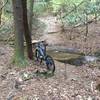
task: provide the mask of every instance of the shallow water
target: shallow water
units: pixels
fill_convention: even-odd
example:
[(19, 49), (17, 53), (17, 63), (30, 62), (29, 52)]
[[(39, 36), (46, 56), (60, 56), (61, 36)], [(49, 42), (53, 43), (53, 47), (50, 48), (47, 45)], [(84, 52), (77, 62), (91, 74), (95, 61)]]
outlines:
[(82, 55), (71, 53), (64, 52), (58, 51), (54, 51), (50, 50), (46, 52), (48, 53), (46, 54), (48, 54), (54, 58), (56, 60), (67, 60), (73, 58), (77, 58), (81, 56)]
[(50, 50), (46, 52), (48, 53), (48, 54), (54, 58), (52, 59), (54, 59), (62, 63), (65, 63), (73, 65), (80, 66), (82, 65), (90, 62), (90, 63), (98, 60), (98, 58), (94, 56), (83, 56), (82, 54), (78, 54), (66, 52), (56, 51)]

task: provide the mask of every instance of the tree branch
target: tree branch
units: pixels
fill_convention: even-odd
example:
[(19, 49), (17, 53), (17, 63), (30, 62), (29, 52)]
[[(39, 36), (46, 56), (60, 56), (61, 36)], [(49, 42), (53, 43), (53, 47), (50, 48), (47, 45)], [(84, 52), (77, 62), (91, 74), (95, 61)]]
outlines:
[(8, 0), (7, 0), (4, 5), (0, 8), (0, 11), (5, 7), (8, 2)]
[(73, 27), (74, 28), (80, 27), (84, 25), (90, 24), (94, 22), (95, 18), (98, 18), (100, 16), (97, 16), (92, 19), (83, 24), (79, 24)]
[(81, 5), (85, 2), (84, 0), (76, 6), (74, 7), (76, 8), (74, 8), (69, 12), (62, 17), (63, 18), (67, 16), (71, 13)]

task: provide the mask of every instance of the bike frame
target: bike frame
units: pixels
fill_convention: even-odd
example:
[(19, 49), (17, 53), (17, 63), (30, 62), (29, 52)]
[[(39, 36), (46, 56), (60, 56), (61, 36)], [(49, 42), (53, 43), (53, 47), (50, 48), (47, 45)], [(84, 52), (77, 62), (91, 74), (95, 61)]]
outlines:
[(39, 57), (43, 59), (45, 59), (46, 55), (46, 45), (42, 42), (38, 42), (36, 45), (36, 49), (38, 52), (39, 53), (38, 56)]

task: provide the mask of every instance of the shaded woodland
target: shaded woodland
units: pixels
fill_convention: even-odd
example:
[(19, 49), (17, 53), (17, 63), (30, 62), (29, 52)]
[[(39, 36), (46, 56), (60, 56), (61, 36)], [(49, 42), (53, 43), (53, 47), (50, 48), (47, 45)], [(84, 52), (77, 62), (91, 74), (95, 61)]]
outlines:
[[(100, 100), (100, 0), (0, 0), (0, 83), (1, 81), (0, 88), (0, 100)], [(43, 41), (46, 45), (46, 54), (50, 55), (54, 61), (55, 67), (55, 71), (51, 74), (48, 70), (48, 68), (44, 62), (42, 63), (37, 60), (36, 62), (36, 55), (40, 55), (36, 53), (36, 41)], [(44, 60), (45, 62), (45, 55)]]

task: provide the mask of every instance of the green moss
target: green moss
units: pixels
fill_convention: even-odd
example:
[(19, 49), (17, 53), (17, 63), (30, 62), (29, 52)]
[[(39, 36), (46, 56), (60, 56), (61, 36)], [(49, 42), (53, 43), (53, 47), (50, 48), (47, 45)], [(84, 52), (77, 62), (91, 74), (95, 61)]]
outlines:
[(19, 67), (25, 67), (29, 64), (28, 63), (27, 59), (24, 58), (20, 56), (16, 55), (14, 55), (12, 62), (13, 64)]

